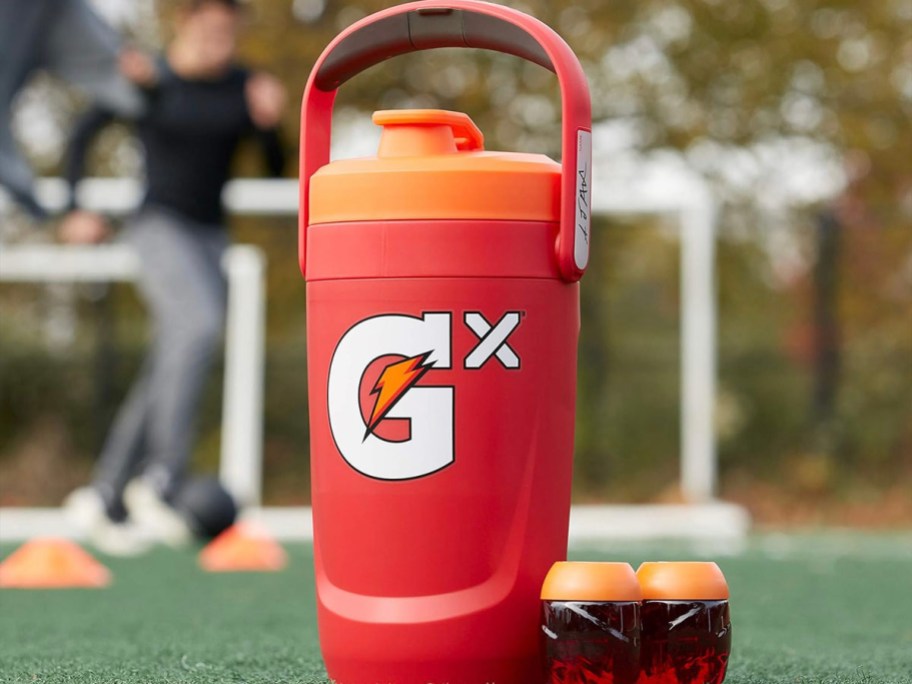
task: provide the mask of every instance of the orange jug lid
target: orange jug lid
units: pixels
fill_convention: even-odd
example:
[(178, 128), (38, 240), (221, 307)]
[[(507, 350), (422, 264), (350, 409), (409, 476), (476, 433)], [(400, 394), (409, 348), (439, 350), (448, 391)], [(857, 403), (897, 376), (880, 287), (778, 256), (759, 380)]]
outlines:
[(378, 154), (374, 157), (338, 160), (324, 166), (311, 177), (309, 193), (309, 222), (313, 224), (353, 221), (435, 219), (466, 219), (558, 222), (560, 218), (560, 165), (545, 155), (484, 151), (482, 133), (466, 114), (441, 110), (389, 110), (374, 113), (372, 121), (383, 128)]
[(725, 577), (716, 563), (712, 562), (644, 562), (636, 572), (642, 591), (644, 600), (725, 600), (729, 598), (729, 590)]
[(641, 601), (640, 587), (633, 569), (628, 563), (612, 562), (557, 562), (551, 568), (544, 581), (541, 593), (541, 600), (558, 601), (593, 601), (616, 602)]

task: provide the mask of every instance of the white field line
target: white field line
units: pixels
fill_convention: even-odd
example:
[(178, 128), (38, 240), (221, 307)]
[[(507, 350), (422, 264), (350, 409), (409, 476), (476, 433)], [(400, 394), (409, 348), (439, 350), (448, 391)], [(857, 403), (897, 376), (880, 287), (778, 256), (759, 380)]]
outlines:
[[(700, 506), (642, 505), (618, 506), (574, 506), (571, 512), (570, 545), (576, 552), (585, 555), (586, 551), (602, 557), (606, 551), (614, 550), (619, 554), (636, 554), (642, 549), (653, 553), (659, 541), (669, 558), (676, 556), (716, 558), (748, 555), (783, 561), (837, 561), (844, 558), (861, 559), (868, 561), (912, 561), (912, 531), (866, 534), (857, 530), (832, 528), (753, 533), (748, 536), (750, 520), (745, 510), (735, 505), (721, 503)], [(84, 537), (66, 518), (60, 508), (0, 508), (0, 543), (17, 543), (35, 537), (63, 537), (79, 540)], [(312, 515), (310, 507), (269, 507), (248, 509), (243, 517), (262, 526), (279, 540), (290, 542), (312, 540)]]
[[(570, 534), (572, 543), (581, 545), (596, 544), (608, 540), (624, 540), (633, 542), (663, 539), (672, 539), (732, 542), (746, 539), (750, 524), (749, 516), (743, 508), (726, 502), (701, 505), (620, 505), (574, 506), (571, 511)], [(0, 508), (0, 542), (13, 542), (41, 536), (51, 536), (78, 539), (82, 538), (80, 531), (68, 521), (62, 510), (57, 508)], [(311, 507), (268, 507), (247, 509), (243, 518), (258, 523), (278, 539), (290, 541), (308, 541), (313, 538)]]

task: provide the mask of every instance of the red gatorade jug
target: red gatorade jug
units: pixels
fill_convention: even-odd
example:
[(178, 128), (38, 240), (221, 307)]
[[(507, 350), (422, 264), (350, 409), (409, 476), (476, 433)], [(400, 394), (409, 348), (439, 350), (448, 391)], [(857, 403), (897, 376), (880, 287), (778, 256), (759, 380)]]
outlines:
[[(340, 684), (428, 684), (531, 684), (540, 680), (539, 590), (549, 567), (566, 555), (572, 457), (580, 278), (588, 260), (591, 120), (588, 90), (580, 65), (568, 46), (549, 28), (523, 13), (488, 3), (456, 0), (411, 3), (382, 11), (349, 27), (326, 48), (314, 67), (303, 97), (301, 168), (300, 262), (307, 281), (307, 333), (315, 560), (320, 642), (329, 677)], [(484, 151), (482, 134), (465, 114), (437, 111), (377, 112), (373, 121), (384, 128), (377, 157), (329, 162), (332, 107), (337, 88), (355, 74), (394, 55), (438, 47), (473, 47), (505, 51), (556, 72), (562, 92), (562, 164), (539, 155)]]

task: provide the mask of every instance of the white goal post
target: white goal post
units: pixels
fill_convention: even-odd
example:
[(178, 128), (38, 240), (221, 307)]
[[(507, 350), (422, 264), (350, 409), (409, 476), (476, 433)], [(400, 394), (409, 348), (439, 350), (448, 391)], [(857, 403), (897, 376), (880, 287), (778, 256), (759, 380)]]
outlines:
[(715, 435), (715, 422), (717, 338), (717, 304), (715, 274), (715, 251), (717, 208), (713, 195), (704, 181), (694, 175), (680, 174), (663, 182), (649, 182), (650, 178), (626, 176), (598, 186), (593, 195), (593, 215), (641, 215), (664, 216), (677, 225), (681, 248), (680, 264), (681, 352), (680, 425), (680, 490), (685, 501), (694, 504), (710, 503), (717, 496), (717, 457)]
[[(594, 215), (659, 215), (673, 220), (678, 225), (681, 245), (681, 420), (680, 487), (686, 506), (575, 506), (571, 518), (571, 538), (580, 541), (610, 538), (688, 537), (742, 539), (749, 527), (749, 518), (743, 508), (717, 501), (717, 459), (714, 429), (716, 386), (716, 338), (715, 239), (717, 208), (712, 194), (704, 182), (693, 174), (660, 183), (641, 174), (604, 182), (597, 159), (594, 171), (599, 182), (593, 193)], [(227, 328), (220, 475), (225, 485), (251, 507), (250, 517), (259, 519), (281, 538), (310, 538), (310, 509), (261, 509), (263, 384), (265, 303), (263, 255), (253, 246), (233, 246), (224, 261), (230, 287)], [(85, 247), (43, 246), (0, 246), (0, 281), (79, 281), (132, 280), (136, 274), (136, 256), (121, 246)], [(229, 182), (223, 200), (231, 213), (254, 215), (293, 215), (297, 213), (298, 181), (241, 179)], [(82, 206), (115, 214), (128, 213), (139, 203), (141, 188), (134, 180), (100, 178), (83, 180), (78, 189)], [(22, 538), (51, 530), (71, 530), (54, 509), (1, 509), (0, 539)], [(64, 207), (68, 198), (66, 186), (60, 179), (41, 179), (38, 183), (38, 199), (52, 211)]]

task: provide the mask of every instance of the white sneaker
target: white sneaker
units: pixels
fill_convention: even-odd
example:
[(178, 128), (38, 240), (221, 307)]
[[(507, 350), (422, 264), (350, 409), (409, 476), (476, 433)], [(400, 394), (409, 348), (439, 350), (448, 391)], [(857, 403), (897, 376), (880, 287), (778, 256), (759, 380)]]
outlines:
[(193, 539), (193, 534), (187, 522), (176, 510), (160, 497), (154, 488), (140, 478), (136, 478), (128, 484), (124, 492), (124, 502), (131, 519), (147, 530), (158, 540), (174, 548), (185, 546)]
[(83, 487), (72, 492), (64, 501), (64, 512), (70, 519), (86, 536), (89, 542), (103, 553), (116, 556), (136, 556), (148, 551), (152, 544), (150, 539), (134, 525), (127, 521), (117, 522), (108, 517), (105, 505), (100, 495), (92, 487)]

